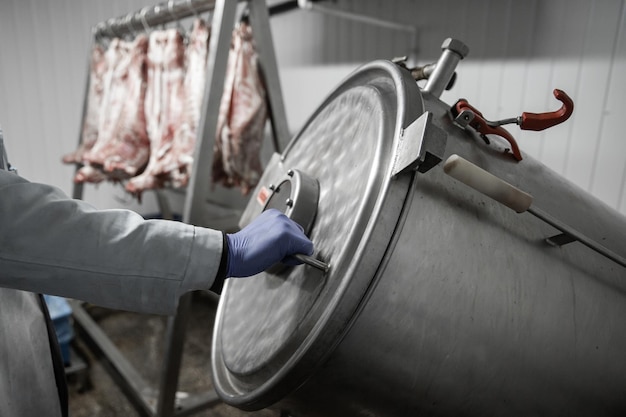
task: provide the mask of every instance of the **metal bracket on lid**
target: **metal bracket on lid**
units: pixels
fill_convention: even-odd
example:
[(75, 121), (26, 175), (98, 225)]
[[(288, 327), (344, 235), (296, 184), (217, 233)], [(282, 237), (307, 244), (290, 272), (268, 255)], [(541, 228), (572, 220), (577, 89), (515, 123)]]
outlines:
[(403, 130), (400, 136), (393, 165), (392, 176), (395, 176), (403, 172), (411, 171), (426, 172), (442, 161), (447, 142), (447, 134), (432, 123), (432, 113), (426, 112)]

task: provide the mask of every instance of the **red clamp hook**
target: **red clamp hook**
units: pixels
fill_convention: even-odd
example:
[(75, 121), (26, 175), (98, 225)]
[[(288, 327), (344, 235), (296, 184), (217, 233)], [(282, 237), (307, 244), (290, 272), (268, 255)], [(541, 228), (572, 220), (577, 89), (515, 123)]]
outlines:
[(456, 122), (465, 127), (469, 125), (484, 137), (489, 134), (496, 135), (501, 137), (508, 141), (511, 147), (510, 151), (514, 158), (518, 161), (522, 160), (522, 156), (516, 141), (510, 133), (500, 126), (507, 124), (515, 123), (519, 125), (521, 129), (526, 130), (540, 131), (564, 122), (571, 116), (574, 108), (574, 103), (566, 93), (556, 88), (553, 93), (556, 98), (563, 103), (560, 109), (554, 112), (538, 113), (540, 114), (524, 112), (520, 117), (494, 121), (490, 121), (484, 118), (481, 112), (472, 106), (464, 99), (459, 99), (452, 109)]
[(500, 136), (509, 142), (510, 146), (510, 151), (515, 159), (518, 161), (522, 160), (522, 156), (516, 141), (510, 133), (499, 125), (498, 122), (491, 122), (485, 119), (480, 111), (472, 106), (464, 99), (459, 99), (452, 109), (453, 113), (456, 117), (455, 121), (465, 127), (468, 125), (481, 134), (487, 142), (486, 135), (490, 134)]
[(519, 123), (521, 129), (526, 130), (540, 131), (564, 122), (573, 114), (574, 104), (571, 98), (563, 91), (555, 88), (553, 91), (555, 98), (563, 103), (560, 109), (554, 112), (538, 113), (540, 114), (524, 112), (519, 118), (518, 125)]

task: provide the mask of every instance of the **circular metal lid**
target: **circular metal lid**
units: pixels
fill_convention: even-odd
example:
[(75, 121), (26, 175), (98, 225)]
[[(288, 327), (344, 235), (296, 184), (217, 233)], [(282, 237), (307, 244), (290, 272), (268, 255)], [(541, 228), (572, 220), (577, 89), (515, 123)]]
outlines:
[(281, 209), (304, 227), (315, 246), (315, 257), (329, 264), (327, 273), (308, 265), (284, 268), (273, 268), (255, 277), (244, 279), (229, 279), (221, 296), (213, 339), (213, 370), (216, 389), (224, 401), (244, 409), (258, 409), (271, 405), (299, 385), (330, 352), (345, 330), (375, 276), (390, 240), (413, 176), (393, 176), (392, 168), (399, 140), (405, 128), (424, 112), (419, 88), (409, 74), (388, 61), (376, 61), (362, 67), (351, 75), (327, 98), (284, 152), (271, 160), (242, 218), (244, 226), (267, 206)]

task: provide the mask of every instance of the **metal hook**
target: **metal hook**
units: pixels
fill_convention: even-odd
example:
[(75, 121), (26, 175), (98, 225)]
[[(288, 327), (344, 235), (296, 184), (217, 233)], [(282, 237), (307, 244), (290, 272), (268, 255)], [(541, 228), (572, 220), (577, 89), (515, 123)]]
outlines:
[(560, 109), (554, 112), (538, 113), (523, 112), (519, 119), (518, 123), (521, 129), (526, 130), (540, 131), (564, 122), (573, 114), (574, 104), (571, 98), (563, 91), (555, 88), (553, 91), (555, 98), (563, 103)]
[(94, 38), (96, 42), (100, 42), (102, 39), (102, 33), (106, 27), (101, 21), (100, 23), (99, 23), (92, 27), (92, 35)]
[(115, 24), (115, 19), (109, 19), (107, 22), (107, 28), (110, 35), (115, 38), (120, 38), (120, 36), (115, 32), (113, 28), (113, 24)]
[(136, 33), (133, 28), (132, 25), (132, 20), (133, 16), (132, 14), (128, 14), (125, 18), (124, 20), (128, 30), (132, 37), (136, 37)]
[(140, 19), (145, 32), (148, 33), (150, 32), (150, 28), (146, 21), (146, 14), (149, 7), (149, 6), (145, 7), (140, 10)]
[(180, 21), (174, 12), (173, 13), (174, 0), (168, 0), (168, 11), (170, 15), (176, 22), (177, 29), (182, 33), (184, 33), (185, 32)]
[(174, 1), (172, 0), (168, 0), (168, 5), (167, 7), (171, 17), (176, 18), (172, 10)]
[(173, 0), (168, 0), (167, 8), (170, 15), (173, 19), (176, 19), (176, 17), (172, 10), (173, 4)]
[[(158, 16), (161, 12), (161, 6), (158, 4), (154, 6), (153, 9), (154, 14)], [(161, 29), (165, 29), (165, 24), (163, 23), (160, 25)]]
[(490, 121), (484, 118), (481, 112), (472, 106), (464, 99), (459, 99), (452, 109), (451, 109), (457, 123), (463, 127), (470, 126), (474, 128), (485, 139), (487, 134), (491, 134), (500, 136), (507, 140), (511, 146), (510, 151), (516, 160), (521, 161), (522, 157), (517, 144), (511, 134), (501, 126), (508, 124), (518, 124), (522, 130), (527, 130), (540, 131), (561, 123), (567, 120), (573, 112), (574, 104), (572, 100), (566, 93), (556, 88), (553, 93), (556, 98), (563, 103), (562, 107), (558, 110), (553, 112), (539, 113), (540, 114), (524, 112), (522, 116), (495, 121)]
[(523, 112), (521, 116), (495, 121), (486, 121), (490, 126), (495, 127), (507, 124), (518, 124), (522, 130), (527, 130), (540, 131), (564, 122), (570, 117), (573, 112), (574, 106), (573, 100), (562, 90), (556, 89), (552, 91), (556, 98), (563, 103), (560, 109), (554, 112), (536, 113)]
[(192, 11), (193, 15), (197, 18), (199, 18), (199, 16), (197, 10), (194, 8), (192, 4), (192, 0), (187, 0), (187, 6), (190, 11)]

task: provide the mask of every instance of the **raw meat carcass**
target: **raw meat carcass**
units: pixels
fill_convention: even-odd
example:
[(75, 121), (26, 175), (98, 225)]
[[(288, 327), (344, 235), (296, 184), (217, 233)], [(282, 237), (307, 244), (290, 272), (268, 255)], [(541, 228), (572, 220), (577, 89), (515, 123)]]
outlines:
[(83, 183), (87, 182), (92, 183), (99, 183), (110, 178), (100, 169), (90, 165), (89, 163), (85, 163), (76, 173), (74, 179), (74, 183)]
[(104, 140), (100, 131), (102, 120), (106, 117), (109, 110), (105, 103), (107, 102), (112, 85), (114, 72), (122, 56), (119, 39), (113, 39), (109, 44), (103, 58), (103, 70), (101, 82), (102, 90), (102, 96), (100, 99), (100, 109), (97, 119), (91, 120), (94, 124), (94, 130), (98, 133), (95, 138), (95, 142), (82, 154), (80, 162), (85, 165), (77, 171), (73, 182), (80, 183), (89, 182), (94, 183), (98, 183), (107, 179), (107, 177), (100, 168), (93, 166), (84, 159), (85, 154), (91, 151), (98, 140)]
[(90, 59), (89, 80), (84, 119), (81, 134), (81, 141), (78, 147), (74, 152), (64, 155), (62, 159), (64, 163), (68, 164), (77, 163), (82, 163), (84, 153), (90, 150), (96, 142), (98, 135), (98, 125), (102, 107), (102, 100), (104, 93), (104, 78), (107, 68), (107, 64), (104, 58), (105, 52), (101, 45), (96, 44), (92, 50)]
[(242, 23), (235, 29), (229, 57), (226, 80), (219, 113), (212, 171), (212, 181), (228, 187), (239, 186), (245, 195), (256, 186), (262, 172), (260, 154), (264, 132), (264, 128), (268, 113), (265, 88), (259, 73), (257, 53), (254, 48), (251, 30), (249, 24)]
[(131, 193), (138, 194), (147, 189), (160, 188), (163, 184), (163, 180), (159, 177), (170, 164), (170, 151), (172, 147), (175, 129), (180, 125), (183, 113), (184, 49), (183, 37), (176, 28), (151, 32), (148, 50), (147, 69), (147, 83), (145, 99), (145, 115), (151, 151), (147, 167), (142, 174), (133, 178), (127, 183), (126, 188)]
[(171, 151), (172, 156), (171, 161), (172, 165), (164, 167), (171, 186), (175, 188), (187, 186), (194, 158), (195, 145), (197, 137), (197, 132), (205, 89), (206, 67), (210, 29), (202, 19), (195, 19), (186, 50), (186, 71), (184, 83), (185, 98), (182, 121), (175, 132), (173, 147)]
[(110, 177), (114, 179), (133, 177), (147, 163), (150, 153), (149, 142), (146, 131), (146, 123), (144, 109), (145, 79), (146, 68), (145, 64), (148, 39), (145, 35), (139, 35), (134, 41), (130, 42), (117, 39), (113, 39), (107, 51), (107, 62), (112, 64), (107, 73), (109, 79), (105, 84), (106, 88), (102, 104), (103, 110), (98, 127), (98, 138), (92, 149), (84, 155), (84, 160), (93, 166), (100, 167)]

